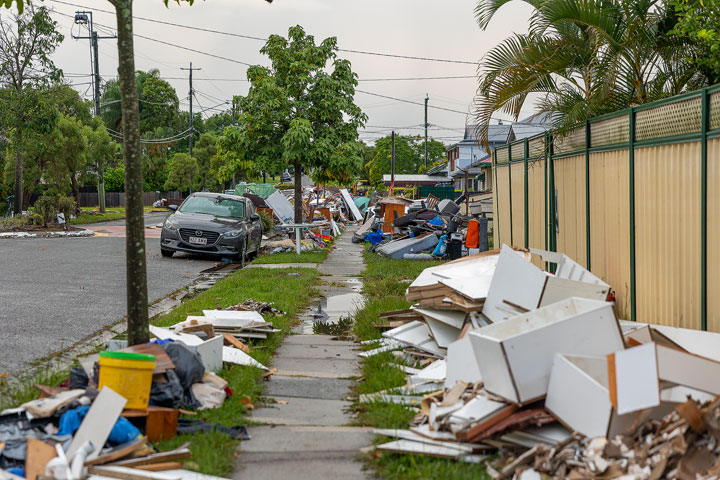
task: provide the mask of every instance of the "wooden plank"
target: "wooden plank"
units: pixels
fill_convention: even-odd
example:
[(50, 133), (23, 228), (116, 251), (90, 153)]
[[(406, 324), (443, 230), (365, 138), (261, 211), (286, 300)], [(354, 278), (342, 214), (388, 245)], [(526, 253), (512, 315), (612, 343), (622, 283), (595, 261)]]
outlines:
[[(182, 446), (179, 448), (168, 451), (150, 455), (143, 457), (123, 460), (113, 463), (114, 466), (134, 467), (159, 463), (165, 463), (179, 460), (191, 457), (191, 452), (186, 446)], [(189, 445), (187, 443), (183, 445)]]
[(225, 345), (233, 346), (241, 350), (246, 353), (250, 353), (249, 347), (244, 343), (229, 333), (224, 333), (224, 341)]
[(85, 465), (88, 466), (103, 464), (112, 462), (123, 458), (144, 447), (144, 446), (147, 441), (147, 437), (142, 437), (142, 438), (120, 445), (114, 450), (107, 454), (86, 462)]
[(141, 345), (135, 345), (121, 350), (119, 351), (154, 355), (156, 358), (156, 366), (152, 373), (154, 374), (163, 373), (168, 370), (174, 369), (175, 365), (162, 347), (156, 344), (143, 344)]
[(126, 399), (106, 386), (102, 389), (93, 403), (75, 435), (66, 454), (70, 459), (86, 441), (91, 441), (96, 449), (88, 455), (87, 461), (97, 458), (111, 431), (122, 411), (127, 401)]
[(183, 467), (179, 462), (166, 462), (162, 463), (144, 465), (133, 467), (140, 470), (149, 471), (164, 471), (178, 469)]
[(39, 475), (44, 475), (46, 467), (50, 460), (56, 457), (57, 453), (55, 447), (51, 446), (40, 440), (33, 438), (27, 438), (27, 451), (25, 465), (26, 478), (29, 480), (36, 480)]
[(168, 474), (157, 472), (148, 472), (132, 468), (116, 466), (93, 466), (89, 468), (89, 473), (95, 475), (123, 480), (181, 480), (181, 477), (175, 474)]

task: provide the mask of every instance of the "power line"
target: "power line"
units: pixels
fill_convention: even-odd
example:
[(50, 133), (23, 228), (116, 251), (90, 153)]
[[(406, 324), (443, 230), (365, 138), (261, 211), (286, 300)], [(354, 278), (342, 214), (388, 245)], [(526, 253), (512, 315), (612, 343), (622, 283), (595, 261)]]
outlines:
[[(405, 100), (395, 97), (388, 96), (362, 90), (356, 89), (356, 92), (378, 97), (397, 101), (416, 105), (425, 107), (424, 103), (421, 103), (408, 100)], [(429, 105), (428, 108), (446, 111), (454, 113), (458, 113), (466, 116), (470, 113), (457, 110), (440, 107)]]
[[(417, 56), (415, 56), (349, 49), (338, 48), (339, 51), (350, 53), (383, 57), (435, 62), (474, 65), (479, 66), (480, 62)], [(260, 41), (267, 41), (267, 38), (253, 36), (188, 25), (181, 24), (143, 17), (137, 16), (133, 16), (134, 19), (198, 31)], [(60, 0), (51, 0), (52, 2), (80, 8), (90, 8), (81, 5)], [(114, 12), (95, 8), (96, 11), (105, 13), (114, 14)], [(142, 36), (136, 34), (134, 35), (143, 38)]]

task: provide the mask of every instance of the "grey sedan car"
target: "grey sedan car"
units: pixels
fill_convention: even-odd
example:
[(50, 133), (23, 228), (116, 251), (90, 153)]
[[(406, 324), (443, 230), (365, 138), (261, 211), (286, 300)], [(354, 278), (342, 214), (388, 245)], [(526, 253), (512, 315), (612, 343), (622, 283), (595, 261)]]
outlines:
[(237, 259), (242, 264), (259, 253), (262, 236), (262, 222), (249, 199), (233, 195), (199, 192), (191, 195), (165, 220), (161, 235), (161, 252), (163, 256), (170, 257), (177, 251)]

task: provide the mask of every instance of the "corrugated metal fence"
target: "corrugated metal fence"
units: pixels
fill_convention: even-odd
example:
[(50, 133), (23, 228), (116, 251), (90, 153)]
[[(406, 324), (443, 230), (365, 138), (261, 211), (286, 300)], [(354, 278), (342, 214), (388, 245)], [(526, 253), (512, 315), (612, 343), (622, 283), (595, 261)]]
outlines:
[[(173, 191), (171, 192), (158, 193), (154, 192), (143, 192), (143, 204), (146, 206), (151, 206), (156, 201), (162, 198), (165, 198), (169, 200), (183, 200), (182, 192)], [(109, 207), (125, 207), (125, 193), (111, 192), (105, 192), (106, 206)], [(80, 203), (79, 207), (89, 207), (98, 206), (98, 192), (80, 192), (79, 197)]]
[(563, 252), (590, 269), (614, 287), (619, 315), (637, 321), (720, 332), (720, 190), (720, 84), (712, 87), (656, 102), (633, 107), (592, 119), (562, 137), (549, 133), (500, 147), (494, 151), (496, 242)]

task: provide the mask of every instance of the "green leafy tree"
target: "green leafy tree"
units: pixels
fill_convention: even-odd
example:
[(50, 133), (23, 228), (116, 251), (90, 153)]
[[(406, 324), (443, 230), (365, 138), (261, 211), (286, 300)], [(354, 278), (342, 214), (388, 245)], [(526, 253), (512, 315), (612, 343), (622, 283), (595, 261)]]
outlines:
[(221, 134), (225, 127), (230, 126), (234, 124), (233, 116), (230, 111), (226, 111), (213, 114), (204, 121), (205, 131), (209, 133), (213, 133), (217, 135)]
[(105, 172), (113, 163), (119, 147), (112, 139), (103, 125), (98, 125), (95, 129), (90, 126), (84, 126), (84, 132), (87, 142), (87, 166), (93, 171), (97, 178), (99, 208), (101, 212), (105, 212)]
[(112, 192), (124, 192), (124, 177), (125, 175), (124, 168), (121, 166), (114, 168), (110, 168), (106, 170), (104, 176), (104, 180), (105, 186), (107, 191)]
[(87, 140), (82, 123), (77, 118), (68, 116), (61, 114), (57, 126), (58, 133), (55, 148), (55, 161), (58, 165), (58, 169), (67, 180), (72, 191), (76, 203), (79, 204), (79, 196), (80, 180), (86, 171), (87, 165)]
[(675, 10), (678, 21), (673, 32), (679, 36), (689, 38), (698, 48), (687, 52), (691, 55), (686, 58), (690, 63), (697, 66), (710, 80), (710, 84), (720, 82), (720, 0), (675, 0), (672, 4)]
[(217, 147), (218, 137), (212, 133), (202, 133), (199, 138), (193, 149), (193, 155), (197, 160), (199, 170), (197, 190), (210, 189), (216, 189), (218, 186), (217, 173), (214, 167), (213, 160), (217, 153)]
[(197, 160), (185, 153), (179, 153), (174, 155), (170, 161), (170, 165), (168, 177), (165, 186), (165, 190), (169, 191), (173, 190), (186, 191), (190, 192), (199, 173), (199, 169)]
[(220, 141), (220, 152), (229, 162), (224, 171), (236, 171), (252, 162), (254, 171), (278, 172), (291, 166), (295, 172), (295, 221), (302, 222), (301, 171), (303, 167), (316, 181), (347, 180), (347, 174), (363, 154), (363, 148), (358, 139), (358, 128), (363, 125), (367, 117), (353, 101), (358, 76), (353, 72), (349, 61), (337, 58), (337, 41), (335, 37), (327, 38), (319, 44), (298, 25), (289, 29), (288, 38), (272, 34), (260, 51), (269, 57), (270, 67), (254, 66), (248, 68), (249, 94), (235, 99), (241, 113), (238, 120), (240, 127), (238, 131), (226, 127), (224, 135), (236, 137), (237, 142)]
[(62, 73), (53, 63), (51, 56), (55, 49), (64, 39), (56, 23), (51, 17), (47, 8), (43, 6), (37, 7), (29, 3), (28, 9), (20, 13), (0, 18), (0, 83), (8, 86), (2, 96), (3, 115), (2, 124), (5, 135), (15, 139), (15, 194), (14, 213), (19, 214), (23, 208), (23, 141), (26, 129), (31, 129), (49, 131), (54, 123), (54, 115), (40, 115), (47, 101), (39, 91), (56, 82)]
[(145, 132), (153, 130), (159, 127), (164, 127), (177, 128), (179, 124), (179, 101), (175, 90), (167, 81), (160, 79), (158, 70), (152, 70), (142, 84), (142, 91), (140, 109), (140, 113), (141, 131)]

